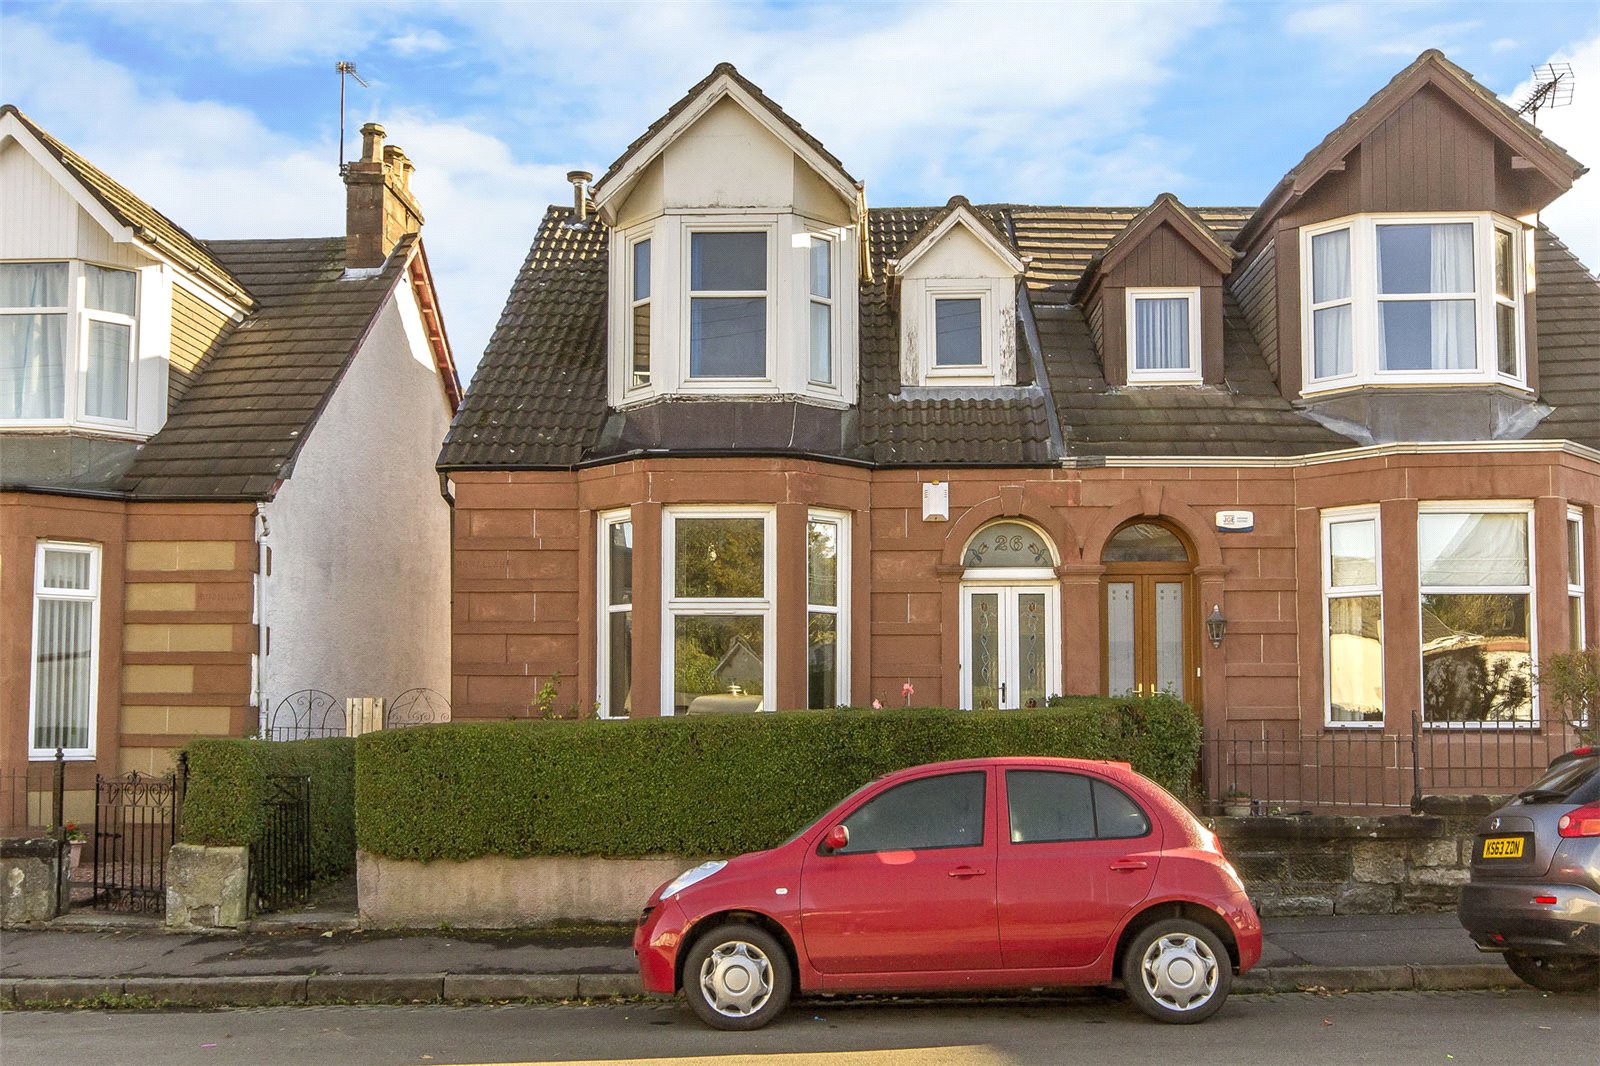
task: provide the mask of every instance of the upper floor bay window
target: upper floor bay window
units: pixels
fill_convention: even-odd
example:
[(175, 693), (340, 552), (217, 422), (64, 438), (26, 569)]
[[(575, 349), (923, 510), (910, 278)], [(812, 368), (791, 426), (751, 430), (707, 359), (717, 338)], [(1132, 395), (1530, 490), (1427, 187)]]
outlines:
[(136, 272), (74, 261), (0, 263), (0, 422), (39, 424), (75, 422), (116, 428), (130, 425), (133, 419), (133, 368), (138, 286)]
[(673, 395), (795, 395), (843, 405), (854, 396), (853, 352), (855, 265), (846, 230), (814, 230), (794, 215), (741, 213), (737, 215), (662, 215), (616, 236), (612, 263), (611, 354), (611, 401), (615, 407)]
[(1424, 216), (1361, 216), (1302, 231), (1302, 323), (1306, 391), (1374, 383), (1419, 384), (1446, 382), (1524, 384), (1521, 231), (1514, 223), (1487, 214)]
[(1200, 341), (1201, 294), (1199, 288), (1162, 289), (1132, 288), (1127, 291), (1128, 384), (1174, 384), (1197, 383), (1201, 381)]

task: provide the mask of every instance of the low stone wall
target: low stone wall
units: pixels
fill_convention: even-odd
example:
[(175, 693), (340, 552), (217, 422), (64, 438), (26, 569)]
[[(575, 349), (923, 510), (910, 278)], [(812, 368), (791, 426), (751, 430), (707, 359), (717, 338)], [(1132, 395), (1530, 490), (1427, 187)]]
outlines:
[(208, 846), (177, 844), (169, 850), (167, 864), (165, 926), (185, 930), (241, 927), (249, 916), (248, 867), (249, 848), (242, 846)]
[(696, 864), (697, 860), (658, 856), (638, 859), (567, 857), (512, 858), (487, 856), (461, 862), (441, 860), (426, 863), (391, 859), (357, 851), (358, 904), (362, 926), (372, 928), (433, 928), (442, 924), (458, 928), (507, 928), (588, 922), (634, 922), (650, 893), (660, 884)]
[(1325, 816), (1261, 816), (1216, 818), (1212, 824), (1262, 916), (1398, 913), (1455, 909), (1461, 886), (1468, 881), (1475, 826), (1480, 818), (1500, 805), (1501, 799), (1488, 797), (1444, 797), (1425, 801), (1422, 813), (1369, 817)]
[(52, 838), (0, 839), (0, 926), (9, 927), (27, 923), (47, 921), (55, 917), (61, 910), (57, 843)]

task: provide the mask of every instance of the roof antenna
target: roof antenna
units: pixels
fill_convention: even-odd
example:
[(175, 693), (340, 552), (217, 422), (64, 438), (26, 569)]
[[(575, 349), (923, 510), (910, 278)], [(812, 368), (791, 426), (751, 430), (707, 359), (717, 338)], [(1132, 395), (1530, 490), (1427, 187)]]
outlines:
[(1532, 67), (1535, 85), (1516, 110), (1519, 115), (1527, 115), (1536, 127), (1539, 109), (1566, 106), (1573, 102), (1575, 77), (1570, 63), (1552, 63)]
[(358, 72), (355, 63), (347, 61), (340, 61), (335, 65), (340, 78), (339, 169), (341, 176), (345, 174), (347, 165), (345, 161), (345, 121), (346, 77), (351, 77), (364, 88), (371, 87)]

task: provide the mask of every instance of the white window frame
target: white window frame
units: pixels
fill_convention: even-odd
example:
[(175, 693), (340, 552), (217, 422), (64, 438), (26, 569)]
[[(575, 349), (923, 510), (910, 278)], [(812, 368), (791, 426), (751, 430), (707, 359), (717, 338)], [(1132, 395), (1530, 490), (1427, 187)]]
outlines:
[[(641, 233), (625, 238), (624, 285), (622, 290), (626, 297), (627, 309), (627, 327), (622, 340), (624, 380), (624, 392), (631, 394), (650, 390), (656, 371), (656, 346), (653, 342), (656, 328), (655, 296), (656, 286), (655, 254), (656, 250), (653, 231), (648, 229)], [(650, 368), (642, 381), (637, 380), (634, 368), (634, 342), (633, 317), (640, 305), (649, 306), (650, 314), (649, 329), (651, 342), (650, 349)], [(635, 298), (636, 271), (635, 258), (638, 246), (649, 243), (650, 273), (650, 294), (643, 298)]]
[[(975, 287), (967, 283), (942, 284), (931, 280), (927, 285), (925, 335), (928, 339), (928, 358), (926, 376), (930, 379), (981, 379), (992, 381), (996, 373), (995, 335), (996, 331), (992, 290), (989, 286)], [(980, 347), (981, 359), (980, 363), (943, 366), (938, 363), (937, 306), (940, 300), (974, 299), (980, 302)]]
[(1570, 649), (1574, 651), (1584, 651), (1587, 646), (1587, 621), (1585, 588), (1586, 570), (1583, 512), (1580, 508), (1572, 507), (1567, 510), (1566, 521), (1570, 557), (1576, 560), (1576, 574), (1568, 564), (1566, 573), (1569, 617), (1572, 617), (1572, 605), (1576, 600), (1576, 617), (1578, 624), (1575, 632), (1569, 634)]
[[(838, 328), (838, 270), (836, 262), (840, 243), (825, 234), (810, 232), (806, 242), (807, 268), (803, 285), (806, 297), (805, 333), (807, 342), (805, 352), (805, 374), (808, 387), (833, 392), (839, 391)], [(810, 363), (811, 327), (810, 311), (813, 305), (828, 307), (828, 343), (830, 380), (824, 381), (813, 377)], [(819, 296), (811, 291), (810, 256), (816, 244), (828, 246), (829, 296)]]
[[(92, 260), (57, 258), (12, 258), (3, 261), (9, 264), (64, 264), (68, 266), (67, 305), (60, 307), (0, 307), (0, 315), (63, 315), (65, 319), (63, 416), (56, 418), (0, 418), (0, 428), (44, 428), (78, 425), (97, 429), (133, 432), (138, 413), (138, 390), (140, 335), (138, 318), (144, 293), (142, 270)], [(126, 417), (120, 420), (86, 414), (87, 394), (89, 320), (128, 326), (130, 330), (127, 376), (128, 386)], [(87, 307), (87, 266), (133, 274), (135, 281), (134, 297), (135, 315), (129, 316)]]
[[(597, 581), (596, 700), (598, 717), (605, 719), (626, 719), (630, 716), (610, 706), (611, 678), (611, 656), (610, 637), (612, 616), (618, 614), (633, 614), (634, 606), (632, 599), (626, 604), (611, 604), (610, 599), (611, 570), (610, 533), (615, 526), (632, 525), (632, 516), (630, 508), (600, 513), (597, 523)], [(638, 559), (635, 542), (634, 579), (638, 576)]]
[[(675, 646), (676, 621), (679, 616), (712, 615), (759, 616), (763, 618), (763, 678), (762, 713), (775, 710), (777, 649), (775, 595), (777, 555), (776, 508), (768, 506), (682, 505), (665, 508), (663, 518), (661, 568), (662, 622), (661, 631), (661, 717), (675, 716), (675, 681), (676, 677)], [(759, 518), (763, 520), (763, 596), (756, 598), (677, 597), (676, 592), (676, 527), (678, 520), (684, 519)]]
[[(1382, 525), (1379, 506), (1374, 505), (1323, 510), (1321, 517), (1322, 632), (1324, 728), (1333, 729), (1383, 729), (1387, 716), (1386, 665), (1386, 630), (1387, 606), (1384, 601)], [(1332, 599), (1365, 598), (1372, 596), (1379, 597), (1380, 615), (1380, 697), (1383, 717), (1376, 721), (1338, 721), (1332, 718), (1332, 661), (1329, 631)], [(1372, 584), (1335, 586), (1332, 582), (1331, 530), (1333, 525), (1370, 520), (1373, 524), (1375, 551), (1375, 580)]]
[[(91, 603), (90, 631), (91, 637), (89, 674), (90, 686), (87, 731), (87, 747), (62, 749), (67, 760), (93, 760), (95, 753), (100, 687), (99, 666), (101, 635), (102, 550), (100, 545), (80, 542), (42, 540), (37, 542), (34, 562), (33, 605), (29, 654), (28, 748), (30, 760), (54, 759), (55, 748), (35, 748), (37, 720), (39, 626), (41, 600), (60, 600)], [(46, 551), (87, 555), (90, 561), (89, 590), (45, 588), (44, 581)]]
[[(1526, 391), (1525, 313), (1528, 271), (1524, 260), (1526, 237), (1522, 226), (1513, 220), (1488, 212), (1356, 214), (1300, 229), (1300, 274), (1302, 393), (1307, 395), (1364, 384), (1424, 385), (1505, 383)], [(1377, 227), (1392, 225), (1435, 225), (1452, 223), (1472, 225), (1476, 351), (1475, 366), (1459, 370), (1381, 370), (1378, 364), (1379, 307), (1383, 301), (1451, 299), (1451, 294), (1392, 294), (1380, 297), (1377, 291)], [(1350, 304), (1352, 308), (1352, 371), (1347, 375), (1315, 377), (1313, 310), (1348, 302), (1342, 299), (1312, 304), (1312, 237), (1343, 229), (1350, 232)], [(1511, 254), (1516, 311), (1517, 375), (1505, 375), (1498, 372), (1494, 231), (1506, 231), (1512, 238)]]
[[(1202, 380), (1203, 354), (1201, 348), (1202, 340), (1201, 289), (1197, 287), (1137, 287), (1127, 289), (1125, 296), (1125, 323), (1127, 370), (1127, 381), (1131, 385), (1199, 384)], [(1191, 365), (1183, 369), (1139, 369), (1136, 365), (1137, 338), (1136, 333), (1136, 302), (1142, 299), (1181, 299), (1188, 300), (1188, 351)]]
[[(1526, 594), (1528, 598), (1529, 657), (1531, 666), (1535, 668), (1539, 661), (1538, 636), (1538, 563), (1534, 507), (1532, 501), (1427, 501), (1418, 504), (1418, 526), (1417, 545), (1419, 625), (1418, 634), (1418, 693), (1425, 693), (1425, 666), (1421, 652), (1420, 608), (1423, 595)], [(1430, 514), (1520, 514), (1526, 516), (1528, 551), (1528, 577), (1525, 586), (1498, 585), (1492, 586), (1430, 586), (1422, 584), (1420, 549), (1420, 517)], [(1420, 712), (1423, 728), (1435, 730), (1536, 730), (1542, 725), (1538, 687), (1533, 683), (1530, 687), (1530, 718), (1526, 721), (1505, 723), (1483, 722), (1437, 722), (1427, 720), (1426, 698), (1418, 700), (1422, 705)]]
[[(845, 512), (815, 509), (807, 512), (807, 539), (804, 548), (807, 553), (807, 586), (806, 623), (808, 636), (810, 619), (813, 614), (832, 614), (835, 618), (835, 666), (836, 686), (834, 706), (850, 704), (850, 562), (851, 542), (850, 515)], [(835, 541), (837, 549), (835, 606), (819, 605), (812, 602), (809, 577), (809, 527), (813, 524), (832, 524), (835, 528)], [(805, 667), (807, 698), (809, 704), (809, 643), (808, 639)]]
[[(680, 280), (679, 379), (685, 391), (746, 393), (753, 391), (770, 391), (777, 386), (778, 308), (783, 287), (779, 272), (778, 225), (771, 215), (737, 216), (723, 220), (696, 220), (683, 223), (680, 251)], [(696, 377), (691, 374), (692, 304), (694, 299), (739, 298), (752, 299), (759, 296), (764, 302), (765, 319), (764, 372), (760, 376), (718, 377)], [(691, 279), (693, 238), (696, 234), (762, 233), (765, 237), (766, 287), (762, 290), (692, 290)], [(656, 291), (652, 277), (652, 294)]]

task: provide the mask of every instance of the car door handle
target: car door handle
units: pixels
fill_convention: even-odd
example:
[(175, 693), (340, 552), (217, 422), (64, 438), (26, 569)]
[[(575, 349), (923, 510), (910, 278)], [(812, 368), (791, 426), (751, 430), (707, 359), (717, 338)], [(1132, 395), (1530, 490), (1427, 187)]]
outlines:
[(955, 878), (968, 878), (986, 875), (986, 870), (968, 866), (961, 866), (948, 871), (948, 876)]
[(1111, 862), (1109, 868), (1114, 871), (1129, 872), (1147, 869), (1149, 864), (1143, 860), (1131, 859), (1122, 859)]

